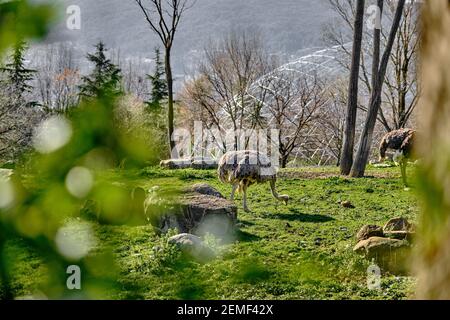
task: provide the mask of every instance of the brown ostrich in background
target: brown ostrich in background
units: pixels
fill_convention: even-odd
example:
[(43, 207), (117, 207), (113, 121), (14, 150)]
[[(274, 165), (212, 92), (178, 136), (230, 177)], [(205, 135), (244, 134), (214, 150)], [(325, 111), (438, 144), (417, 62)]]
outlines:
[(243, 207), (246, 212), (250, 211), (247, 205), (247, 190), (250, 185), (269, 182), (270, 184), (272, 194), (277, 200), (285, 202), (286, 205), (289, 200), (289, 196), (285, 195), (279, 195), (276, 190), (276, 185), (277, 175), (276, 168), (271, 163), (269, 158), (261, 153), (256, 151), (233, 151), (225, 154), (219, 161), (218, 173), (219, 179), (222, 183), (227, 183), (232, 185), (231, 199), (233, 202), (235, 193), (237, 190), (243, 193)]
[(393, 158), (394, 162), (398, 164), (401, 169), (401, 173), (403, 181), (406, 187), (408, 186), (406, 172), (406, 168), (408, 160), (412, 159), (413, 155), (413, 150), (416, 133), (416, 131), (409, 129), (401, 129), (390, 132), (384, 136), (380, 144), (380, 162), (385, 160), (386, 156), (386, 151), (389, 149), (395, 151)]

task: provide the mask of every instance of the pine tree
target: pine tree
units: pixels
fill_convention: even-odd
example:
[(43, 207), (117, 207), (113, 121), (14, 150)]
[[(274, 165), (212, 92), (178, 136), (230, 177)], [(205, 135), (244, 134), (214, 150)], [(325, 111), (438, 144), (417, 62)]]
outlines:
[[(25, 67), (25, 53), (27, 49), (27, 44), (23, 41), (19, 41), (14, 47), (8, 63), (4, 67), (0, 68), (0, 71), (4, 76), (1, 83), (7, 90), (11, 97), (18, 103), (23, 103), (26, 101), (25, 94), (32, 92), (33, 87), (28, 83), (34, 79), (33, 75), (37, 72), (36, 71)], [(34, 102), (28, 103), (32, 105), (37, 104)]]
[(96, 66), (90, 75), (82, 77), (82, 85), (80, 85), (80, 97), (86, 99), (108, 97), (115, 97), (122, 94), (121, 81), (122, 78), (121, 74), (121, 70), (106, 57), (107, 50), (103, 42), (99, 42), (96, 46), (96, 52), (93, 54), (88, 54), (86, 58)]
[(165, 68), (162, 61), (161, 62), (161, 57), (159, 48), (155, 48), (155, 70), (153, 75), (148, 75), (152, 85), (151, 100), (147, 102), (147, 106), (148, 105), (152, 111), (159, 111), (161, 107), (161, 102), (168, 97), (168, 91), (167, 82), (165, 78)]

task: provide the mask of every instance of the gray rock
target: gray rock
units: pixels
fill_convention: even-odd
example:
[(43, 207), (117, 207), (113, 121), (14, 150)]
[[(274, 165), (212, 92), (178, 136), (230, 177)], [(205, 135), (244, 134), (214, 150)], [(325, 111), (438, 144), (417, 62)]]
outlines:
[(184, 159), (172, 159), (164, 160), (160, 162), (160, 167), (168, 169), (184, 169), (188, 168), (199, 169), (217, 169), (218, 165), (217, 160), (210, 158), (186, 158)]
[(160, 167), (168, 169), (182, 169), (191, 168), (192, 164), (192, 159), (169, 159), (167, 160), (162, 160), (160, 163)]
[(210, 248), (197, 236), (190, 234), (186, 233), (182, 233), (172, 237), (168, 239), (168, 243), (175, 245), (185, 254), (200, 262), (205, 262), (210, 260), (215, 257), (215, 252)]
[(228, 234), (233, 230), (237, 220), (237, 208), (233, 202), (225, 199), (203, 194), (190, 194), (182, 198), (180, 202), (186, 222), (187, 229), (201, 235), (207, 232), (220, 236)]
[(364, 240), (366, 240), (372, 237), (384, 237), (384, 235), (382, 227), (375, 225), (366, 225), (361, 228), (358, 232), (356, 236), (356, 238), (358, 242)]
[(209, 158), (205, 158), (203, 159), (193, 159), (192, 164), (192, 168), (195, 169), (205, 169), (203, 170), (212, 169), (216, 169), (218, 168), (218, 164), (217, 160)]
[(197, 184), (196, 184), (186, 190), (189, 193), (197, 193), (211, 196), (224, 199), (225, 197), (217, 190), (209, 185), (205, 183), (199, 183)]
[(383, 232), (399, 231), (414, 232), (415, 228), (414, 225), (408, 222), (407, 219), (403, 218), (399, 217), (401, 218), (394, 218), (388, 221), (384, 227), (383, 228)]
[(370, 260), (375, 260), (382, 270), (390, 272), (394, 274), (404, 274), (408, 273), (408, 265), (411, 249), (411, 247), (408, 241), (402, 240), (378, 237), (372, 237), (368, 239), (360, 241), (354, 248), (354, 252), (365, 255)]
[(237, 219), (237, 208), (235, 204), (225, 199), (214, 196), (195, 193), (190, 193), (181, 197), (172, 205), (167, 204), (159, 207), (148, 206), (146, 210), (146, 214), (153, 226), (162, 232), (166, 232), (170, 229), (177, 229), (181, 233), (192, 233), (202, 235), (206, 233), (210, 233), (220, 238), (229, 235), (234, 229)]
[(411, 242), (413, 241), (415, 234), (415, 232), (403, 231), (389, 231), (384, 233), (385, 237), (401, 240), (407, 240)]

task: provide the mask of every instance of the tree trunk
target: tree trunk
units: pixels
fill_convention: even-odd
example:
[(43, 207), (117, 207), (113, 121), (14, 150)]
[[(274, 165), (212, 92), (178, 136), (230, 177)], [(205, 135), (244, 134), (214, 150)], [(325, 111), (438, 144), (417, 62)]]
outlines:
[(381, 104), (381, 98), (383, 85), (389, 60), (395, 39), (402, 17), (405, 4), (405, 0), (399, 0), (390, 33), (387, 45), (382, 58), (379, 70), (376, 76), (376, 84), (373, 88), (367, 116), (364, 128), (360, 140), (359, 145), (351, 175), (353, 177), (363, 177), (364, 175), (371, 147), (373, 134), (377, 118)]
[(171, 155), (175, 158), (179, 156), (175, 148), (175, 143), (172, 139), (174, 130), (174, 102), (173, 83), (173, 79), (171, 61), (171, 48), (165, 48), (165, 68), (166, 78), (168, 90), (168, 134), (169, 144)]
[(281, 162), (280, 164), (281, 168), (286, 168), (288, 163), (289, 155), (282, 155), (281, 158)]
[(354, 26), (353, 49), (348, 95), (348, 100), (346, 120), (344, 135), (344, 140), (343, 144), (340, 165), (342, 175), (349, 175), (353, 162), (353, 157), (356, 123), (358, 96), (359, 75), (361, 55), (363, 31), (365, 0), (358, 0), (357, 5)]
[(406, 109), (406, 103), (407, 105), (406, 98), (408, 82), (408, 72), (409, 70), (408, 65), (408, 61), (406, 61), (406, 56), (401, 69), (401, 82), (400, 86), (398, 110), (399, 114), (399, 127), (401, 128), (405, 128), (407, 124)]
[(372, 89), (375, 88), (377, 79), (377, 75), (379, 70), (380, 63), (381, 49), (381, 22), (383, 14), (384, 0), (377, 0), (377, 5), (380, 11), (379, 14), (380, 14), (379, 19), (380, 27), (379, 29), (377, 25), (374, 30), (373, 50), (372, 73), (372, 80), (371, 78), (372, 85)]

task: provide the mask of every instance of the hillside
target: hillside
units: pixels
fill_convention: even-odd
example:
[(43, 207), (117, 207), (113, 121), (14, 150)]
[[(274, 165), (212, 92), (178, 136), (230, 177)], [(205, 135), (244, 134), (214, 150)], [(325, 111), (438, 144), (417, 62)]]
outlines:
[[(177, 72), (183, 72), (186, 67), (198, 51), (202, 49), (209, 40), (219, 37), (230, 30), (250, 27), (260, 29), (263, 36), (272, 52), (280, 53), (286, 55), (298, 55), (298, 51), (304, 49), (321, 45), (321, 31), (324, 23), (328, 22), (333, 14), (328, 7), (327, 0), (312, 1), (308, 0), (199, 0), (196, 4), (186, 15), (182, 22), (174, 50), (174, 61)], [(49, 37), (49, 41), (71, 40), (81, 47), (87, 47), (102, 39), (111, 47), (118, 48), (126, 54), (137, 56), (152, 56), (153, 48), (159, 44), (158, 39), (149, 30), (139, 9), (133, 0), (63, 0), (69, 4), (80, 5), (82, 18), (82, 29), (78, 31), (71, 31), (66, 28), (64, 23), (56, 26)]]

